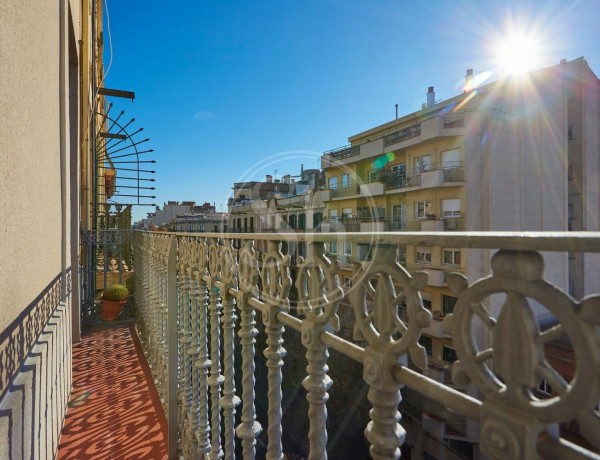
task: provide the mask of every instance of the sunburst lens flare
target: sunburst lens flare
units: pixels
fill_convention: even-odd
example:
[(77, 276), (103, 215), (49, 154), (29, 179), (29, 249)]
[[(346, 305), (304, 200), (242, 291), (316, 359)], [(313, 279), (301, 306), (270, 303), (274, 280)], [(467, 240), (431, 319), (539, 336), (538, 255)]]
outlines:
[(538, 66), (540, 57), (540, 47), (538, 41), (531, 34), (515, 33), (503, 39), (496, 47), (496, 56), (500, 70), (505, 75), (518, 75), (530, 71)]

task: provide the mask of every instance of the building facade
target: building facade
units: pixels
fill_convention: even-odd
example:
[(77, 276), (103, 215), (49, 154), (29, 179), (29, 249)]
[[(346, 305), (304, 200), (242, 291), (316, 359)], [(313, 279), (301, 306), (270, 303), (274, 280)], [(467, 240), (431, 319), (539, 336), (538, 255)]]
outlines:
[[(535, 231), (598, 230), (599, 202), (598, 162), (599, 158), (599, 81), (584, 59), (580, 58), (521, 76), (503, 79), (475, 89), (468, 86), (474, 73), (467, 71), (465, 93), (436, 104), (433, 86), (429, 88), (428, 102), (423, 109), (350, 137), (351, 145), (324, 153), (322, 158), (327, 184), (324, 231), (338, 232), (338, 241), (328, 248), (341, 262), (341, 283), (350, 290), (356, 262), (368, 261), (371, 256), (371, 245), (346, 242), (344, 233), (350, 231), (436, 231)], [(426, 245), (398, 247), (398, 259), (410, 272), (423, 271), (428, 274), (428, 286), (422, 294), (424, 304), (433, 314), (432, 325), (425, 329), (421, 341), (429, 356), (431, 373), (446, 383), (450, 381), (447, 371), (456, 357), (451, 338), (442, 319), (453, 311), (456, 298), (446, 281), (448, 272), (464, 273), (471, 280), (490, 274), (490, 251)], [(577, 298), (598, 290), (598, 255), (573, 252), (569, 254), (545, 254), (548, 279)], [(439, 424), (425, 415), (421, 425), (442, 440), (477, 441), (477, 428), (469, 423), (447, 435), (440, 433)], [(539, 324), (550, 324), (556, 319), (539, 305), (535, 311)], [(491, 342), (490, 332), (480, 324), (475, 329), (482, 348)], [(505, 300), (495, 297), (485, 306), (496, 318)]]
[(0, 166), (5, 175), (0, 184), (0, 202), (5, 210), (0, 241), (0, 258), (14, 261), (10, 269), (5, 263), (0, 271), (0, 458), (54, 458), (71, 388), (71, 343), (79, 338), (79, 290), (80, 230), (90, 227), (92, 186), (91, 171), (92, 113), (102, 103), (94, 92), (102, 80), (102, 15), (95, 2), (87, 0), (66, 0), (23, 4), (19, 1), (7, 0), (0, 7)]

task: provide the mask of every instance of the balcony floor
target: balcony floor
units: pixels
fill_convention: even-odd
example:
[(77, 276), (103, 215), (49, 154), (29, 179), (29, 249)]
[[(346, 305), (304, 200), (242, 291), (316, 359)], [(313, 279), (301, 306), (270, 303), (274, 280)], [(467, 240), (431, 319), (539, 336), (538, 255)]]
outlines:
[(73, 389), (60, 441), (57, 459), (167, 459), (167, 424), (153, 380), (133, 323), (119, 324), (98, 326), (85, 331), (81, 342), (73, 344)]

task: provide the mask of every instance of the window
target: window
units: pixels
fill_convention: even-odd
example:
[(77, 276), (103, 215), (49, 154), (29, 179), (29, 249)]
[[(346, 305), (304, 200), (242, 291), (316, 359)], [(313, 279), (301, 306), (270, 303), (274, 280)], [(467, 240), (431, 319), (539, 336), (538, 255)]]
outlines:
[(443, 347), (443, 359), (444, 361), (452, 363), (458, 359), (455, 350), (451, 348), (444, 346)]
[(442, 215), (444, 218), (461, 217), (461, 199), (443, 199), (442, 202)]
[(547, 396), (551, 396), (552, 394), (552, 389), (550, 385), (544, 380), (542, 379), (540, 383), (538, 385), (537, 390), (541, 393)]
[(250, 232), (254, 232), (254, 217), (250, 217)]
[(352, 279), (349, 277), (344, 277), (343, 280), (343, 286), (346, 288), (351, 288), (352, 286)]
[(330, 177), (329, 180), (329, 189), (337, 189), (337, 177)]
[(427, 247), (417, 247), (416, 250), (416, 261), (417, 263), (426, 264), (431, 264), (431, 249)]
[(260, 218), (260, 230), (265, 229), (265, 219), (262, 215)]
[(415, 218), (425, 218), (429, 212), (430, 207), (431, 205), (430, 201), (417, 201), (419, 202), (415, 202)]
[(200, 232), (204, 232), (205, 229), (204, 224), (199, 224), (199, 230)]
[(430, 311), (432, 310), (432, 301), (429, 299), (423, 298), (422, 301), (424, 308), (425, 308)]
[(292, 229), (296, 229), (297, 225), (297, 216), (295, 215), (290, 215), (289, 218), (289, 225)]
[(344, 219), (345, 218), (351, 218), (352, 216), (352, 208), (344, 208), (342, 214)]
[(424, 156), (416, 157), (414, 160), (414, 166), (415, 172), (416, 174), (420, 174), (423, 172), (429, 171), (431, 167), (431, 157), (430, 155), (426, 155)]
[(573, 181), (573, 165), (569, 165), (568, 168), (568, 179), (569, 181)]
[(338, 216), (338, 211), (333, 209), (329, 211), (329, 215), (330, 219), (337, 220)]
[(344, 242), (343, 245), (343, 254), (347, 256), (351, 256), (352, 254), (352, 243), (350, 242)]
[(443, 264), (446, 265), (461, 265), (461, 250), (459, 249), (444, 249), (443, 252)]
[(399, 245), (398, 248), (397, 257), (397, 261), (403, 263), (405, 263), (406, 259), (406, 246), (404, 245)]
[(214, 224), (213, 226), (213, 230), (214, 232), (218, 232), (218, 224)]
[(568, 127), (568, 140), (573, 140), (573, 127), (574, 126), (570, 125)]
[(371, 170), (368, 172), (369, 178), (369, 182), (375, 182), (380, 180), (382, 172), (382, 169), (378, 168), (380, 169), (375, 169)]
[(317, 212), (313, 214), (313, 228), (317, 228), (320, 224), (323, 218), (323, 214), (321, 212)]
[(192, 224), (190, 224), (189, 230), (190, 232), (194, 232), (194, 225)]
[(298, 217), (298, 229), (303, 230), (307, 229), (306, 228), (306, 218), (305, 214), (300, 214)]
[(329, 253), (333, 254), (337, 254), (337, 242), (329, 242)]
[(374, 247), (370, 244), (360, 244), (360, 242), (357, 246), (357, 256), (359, 260), (371, 260), (372, 258), (372, 247)]
[(343, 174), (341, 177), (341, 187), (344, 188), (349, 187), (350, 185), (350, 178), (349, 174)]
[(457, 298), (452, 296), (442, 295), (442, 299), (443, 313), (445, 315), (452, 314), (454, 311), (454, 307), (457, 301)]
[(399, 165), (395, 165), (391, 166), (391, 174), (396, 177), (406, 177), (406, 164), (397, 164)]
[(446, 151), (442, 152), (442, 169), (448, 169), (455, 168), (460, 166), (460, 149), (453, 149)]
[(424, 347), (428, 355), (432, 355), (432, 340), (430, 337), (424, 336), (422, 335), (419, 339), (419, 344)]

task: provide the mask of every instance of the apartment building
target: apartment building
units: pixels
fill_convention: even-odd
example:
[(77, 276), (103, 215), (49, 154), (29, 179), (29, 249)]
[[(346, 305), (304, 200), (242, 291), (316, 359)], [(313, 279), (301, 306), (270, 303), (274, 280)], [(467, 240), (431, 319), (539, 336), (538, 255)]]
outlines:
[(167, 231), (180, 232), (192, 232), (196, 233), (209, 232), (220, 233), (227, 232), (228, 226), (228, 213), (213, 213), (185, 213), (177, 215), (173, 220), (165, 225)]
[[(597, 78), (583, 57), (523, 75), (506, 78), (476, 88), (472, 84), (476, 76), (468, 69), (463, 93), (437, 103), (433, 86), (429, 88), (423, 109), (349, 137), (350, 145), (324, 153), (322, 163), (327, 183), (325, 219), (321, 230), (339, 232), (338, 242), (330, 244), (330, 250), (342, 263), (341, 282), (350, 289), (354, 263), (368, 260), (372, 254), (370, 245), (357, 245), (344, 240), (344, 231), (439, 231), (535, 231), (598, 230), (599, 202), (598, 162), (599, 150), (599, 86)], [(433, 321), (423, 332), (421, 343), (427, 350), (431, 364), (430, 371), (442, 381), (450, 381), (445, 371), (456, 358), (451, 338), (444, 326), (443, 317), (453, 311), (456, 298), (447, 285), (446, 277), (449, 272), (460, 272), (472, 280), (490, 274), (489, 251), (449, 247), (410, 246), (399, 247), (398, 258), (410, 272), (425, 271), (429, 276), (428, 286), (423, 294), (423, 304), (432, 311)], [(546, 278), (578, 298), (598, 288), (598, 256), (573, 252), (569, 254), (546, 254)], [(490, 342), (490, 331), (478, 324), (475, 330), (483, 347)], [(541, 325), (551, 323), (555, 319), (538, 305), (536, 315)], [(466, 426), (458, 440), (477, 440), (476, 427)], [(505, 299), (493, 297), (487, 307), (495, 317)], [(429, 420), (423, 426), (435, 427), (437, 422)]]

